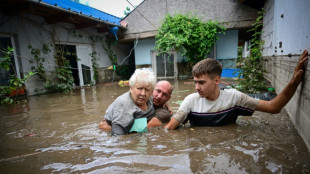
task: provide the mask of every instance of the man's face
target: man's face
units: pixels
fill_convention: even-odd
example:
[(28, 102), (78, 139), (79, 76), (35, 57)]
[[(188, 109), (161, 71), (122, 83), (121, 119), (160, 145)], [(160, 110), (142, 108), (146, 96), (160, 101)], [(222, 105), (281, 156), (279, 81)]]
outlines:
[(132, 87), (130, 87), (130, 90), (131, 96), (133, 99), (135, 103), (138, 107), (143, 105), (146, 104), (152, 94), (152, 86), (150, 85), (138, 83), (137, 83)]
[(154, 106), (161, 106), (163, 105), (170, 99), (171, 95), (171, 86), (167, 83), (163, 82), (159, 82), (155, 87), (155, 90), (153, 92), (153, 102)]
[(208, 75), (204, 74), (199, 77), (194, 77), (195, 87), (195, 88), (200, 96), (200, 97), (205, 98), (209, 100), (213, 100), (214, 98), (215, 93), (216, 95), (216, 90), (218, 90), (218, 86), (220, 82), (220, 77), (218, 76), (213, 79), (211, 79)]

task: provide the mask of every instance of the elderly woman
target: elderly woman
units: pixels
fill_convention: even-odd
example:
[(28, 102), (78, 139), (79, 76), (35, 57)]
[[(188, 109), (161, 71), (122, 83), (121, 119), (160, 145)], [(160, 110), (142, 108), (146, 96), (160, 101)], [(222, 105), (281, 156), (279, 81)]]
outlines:
[(135, 119), (144, 118), (148, 121), (154, 116), (155, 112), (153, 105), (153, 102), (151, 97), (153, 92), (154, 87), (156, 83), (156, 78), (151, 70), (146, 68), (141, 69), (137, 69), (131, 77), (129, 81), (130, 90), (117, 98), (108, 108), (106, 111), (106, 115), (104, 116), (104, 120), (100, 123), (99, 128), (106, 130), (111, 130), (112, 134), (119, 135), (128, 134), (134, 123)]

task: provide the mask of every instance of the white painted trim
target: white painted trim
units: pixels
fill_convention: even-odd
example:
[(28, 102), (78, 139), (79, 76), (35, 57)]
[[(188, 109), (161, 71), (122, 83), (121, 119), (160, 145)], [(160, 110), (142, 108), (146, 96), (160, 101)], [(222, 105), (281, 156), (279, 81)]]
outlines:
[[(90, 67), (90, 69), (91, 81), (94, 82), (93, 75), (93, 71), (91, 59), (91, 56), (89, 55), (92, 51), (91, 45), (79, 44), (76, 45), (76, 50), (77, 58), (81, 60), (79, 61), (78, 62), (78, 69), (80, 82), (80, 86), (84, 86), (85, 85), (84, 82), (82, 70), (82, 63), (84, 60), (85, 64), (84, 62), (85, 65)], [(78, 51), (81, 49), (86, 50), (88, 51), (85, 56), (87, 56), (83, 58), (85, 59), (80, 58), (82, 57), (84, 53)]]
[(14, 61), (16, 74), (18, 78), (21, 78), (20, 74), (19, 65), (17, 57), (16, 48), (17, 50), (13, 36), (8, 36), (10, 37), (12, 46), (14, 49), (13, 53), (14, 57)]
[[(165, 68), (165, 76), (163, 77), (157, 77), (157, 79), (177, 79), (178, 75), (177, 62), (177, 55), (176, 51), (170, 51), (172, 52), (168, 52), (168, 54), (173, 54), (174, 60), (174, 76), (168, 76), (168, 77), (166, 76), (167, 72), (167, 71)], [(157, 71), (156, 56), (158, 53), (159, 52), (155, 50), (151, 50), (151, 55), (152, 69), (155, 75), (157, 76)], [(165, 65), (166, 68), (166, 62), (166, 61), (164, 61)]]

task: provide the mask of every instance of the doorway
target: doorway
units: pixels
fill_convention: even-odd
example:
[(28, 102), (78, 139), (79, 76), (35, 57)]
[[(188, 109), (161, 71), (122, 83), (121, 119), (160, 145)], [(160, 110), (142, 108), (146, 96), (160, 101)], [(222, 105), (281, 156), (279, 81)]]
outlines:
[(68, 45), (58, 44), (60, 45), (56, 45), (57, 54), (61, 54), (59, 53), (63, 52), (63, 56), (70, 62), (71, 70), (74, 81), (74, 85), (78, 86), (80, 83), (78, 68), (78, 62), (77, 58), (76, 49), (75, 45)]
[(56, 46), (57, 54), (59, 54), (61, 50), (62, 51), (65, 58), (70, 62), (72, 74), (74, 79), (74, 85), (81, 86), (82, 86), (93, 83), (93, 79), (92, 64), (90, 55), (91, 51), (91, 47), (88, 45), (73, 45), (59, 44), (57, 45)]

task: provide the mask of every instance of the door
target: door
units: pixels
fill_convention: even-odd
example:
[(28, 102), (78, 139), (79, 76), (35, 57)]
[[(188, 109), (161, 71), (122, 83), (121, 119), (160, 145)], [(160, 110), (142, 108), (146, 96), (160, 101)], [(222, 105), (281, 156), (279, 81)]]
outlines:
[(177, 63), (176, 58), (177, 60), (176, 53), (177, 52), (172, 52), (160, 54), (159, 55), (157, 51), (151, 51), (152, 57), (152, 68), (158, 79), (176, 79), (177, 77)]

